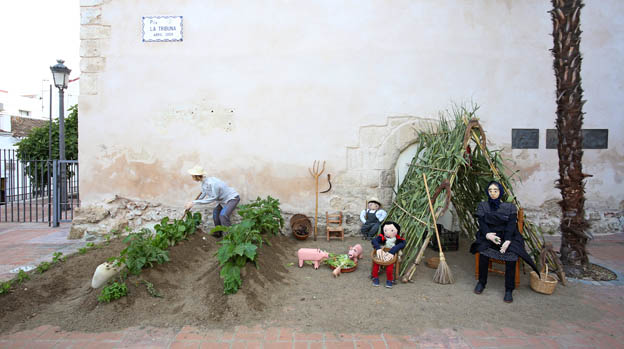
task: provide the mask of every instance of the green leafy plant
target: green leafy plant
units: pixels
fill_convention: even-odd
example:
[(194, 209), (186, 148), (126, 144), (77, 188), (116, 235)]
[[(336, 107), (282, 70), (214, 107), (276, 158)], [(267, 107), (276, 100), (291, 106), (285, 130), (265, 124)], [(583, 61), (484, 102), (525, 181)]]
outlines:
[(87, 251), (87, 248), (85, 247), (81, 248), (79, 248), (78, 251), (78, 253), (82, 255), (83, 253), (84, 255)]
[(41, 274), (48, 270), (50, 268), (51, 264), (49, 262), (45, 262), (45, 261), (39, 264), (36, 269)]
[(238, 213), (242, 218), (244, 220), (251, 220), (255, 229), (257, 229), (261, 234), (269, 233), (278, 234), (285, 224), (279, 206), (279, 200), (268, 196), (265, 200), (259, 197), (251, 203), (239, 206)]
[(99, 296), (98, 297), (98, 301), (104, 303), (108, 303), (112, 301), (120, 298), (127, 295), (127, 287), (125, 283), (121, 282), (113, 282), (113, 283), (103, 288)]
[(232, 294), (237, 292), (243, 282), (240, 276), (240, 270), (249, 262), (256, 264), (256, 252), (263, 242), (262, 234), (270, 233), (277, 234), (284, 225), (284, 221), (279, 205), (279, 200), (269, 196), (265, 199), (258, 198), (249, 204), (239, 206), (238, 213), (243, 219), (240, 223), (228, 227), (222, 226), (215, 227), (211, 232), (221, 231), (225, 234), (223, 240), (219, 241), (220, 246), (216, 254), (221, 268), (220, 275), (223, 280), (223, 289), (226, 294)]
[(171, 223), (169, 223), (169, 217), (164, 217), (159, 224), (154, 226), (154, 230), (156, 231), (155, 240), (155, 245), (162, 249), (167, 249), (168, 247), (173, 246), (183, 240), (186, 240), (190, 234), (194, 233), (201, 222), (201, 214), (196, 212), (192, 215), (189, 211), (184, 220), (175, 220)]
[(263, 238), (261, 234), (269, 233), (278, 234), (284, 223), (279, 206), (279, 200), (269, 196), (265, 199), (258, 198), (249, 204), (239, 206), (238, 214), (243, 218), (240, 223), (230, 226), (217, 226), (211, 232), (221, 231), (225, 234), (217, 254), (221, 269), (220, 276), (224, 282), (224, 293), (229, 294), (236, 293), (242, 284), (242, 280), (240, 276), (240, 270), (249, 262), (256, 264), (256, 257), (257, 249), (263, 244)]
[(0, 294), (4, 294), (8, 293), (12, 285), (12, 281), (10, 280), (5, 282), (0, 283)]
[(16, 279), (19, 284), (23, 283), (25, 280), (29, 280), (30, 278), (30, 277), (24, 270), (20, 269), (18, 272)]
[(146, 286), (147, 291), (152, 297), (161, 298), (163, 297), (154, 286), (153, 283), (143, 279), (139, 280)]
[(86, 248), (92, 249), (90, 248), (95, 248), (96, 246), (93, 242), (89, 242), (86, 244)]
[(201, 214), (188, 212), (184, 220), (174, 220), (171, 224), (168, 217), (163, 218), (160, 223), (154, 227), (155, 233), (146, 228), (142, 229), (138, 232), (130, 234), (122, 241), (129, 245), (116, 257), (110, 258), (109, 261), (113, 262), (117, 265), (126, 264), (129, 272), (133, 274), (138, 275), (144, 267), (151, 267), (155, 263), (161, 264), (169, 260), (168, 248), (187, 238), (196, 231), (197, 227), (201, 222)]
[(62, 252), (55, 252), (54, 254), (53, 252), (53, 257), (52, 261), (53, 265), (54, 263), (63, 262), (65, 261), (65, 257), (64, 257)]
[(117, 264), (125, 263), (130, 273), (138, 275), (145, 266), (151, 267), (155, 263), (161, 264), (169, 260), (169, 256), (167, 251), (160, 248), (154, 242), (154, 237), (149, 229), (143, 229), (138, 232), (128, 235), (123, 241), (129, 245), (125, 249), (121, 251), (120, 255), (117, 259)]
[(222, 241), (218, 243), (222, 245), (217, 252), (217, 257), (221, 267), (220, 275), (224, 282), (224, 292), (227, 294), (232, 294), (237, 292), (242, 283), (240, 276), (240, 269), (249, 261), (256, 263), (256, 250), (262, 243), (262, 237), (259, 232), (254, 226), (253, 220), (243, 220), (242, 222), (228, 227), (224, 226), (217, 226), (212, 231), (223, 231), (225, 235)]

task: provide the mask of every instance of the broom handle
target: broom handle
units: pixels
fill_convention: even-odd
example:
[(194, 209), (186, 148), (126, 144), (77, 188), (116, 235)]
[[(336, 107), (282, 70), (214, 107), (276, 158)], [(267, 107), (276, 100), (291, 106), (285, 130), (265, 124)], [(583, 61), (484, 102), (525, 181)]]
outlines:
[(428, 200), (429, 207), (431, 212), (435, 230), (439, 249), (440, 260), (442, 261), (443, 259), (444, 258), (440, 240), (439, 233), (437, 228), (437, 224), (435, 214), (431, 201), (429, 190), (425, 173), (423, 173), (423, 177), (426, 191)]

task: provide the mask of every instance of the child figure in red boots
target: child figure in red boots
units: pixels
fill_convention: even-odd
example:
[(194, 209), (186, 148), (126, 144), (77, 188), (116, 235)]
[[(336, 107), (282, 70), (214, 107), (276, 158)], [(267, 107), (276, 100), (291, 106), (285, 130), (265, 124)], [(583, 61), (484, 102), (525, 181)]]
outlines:
[[(377, 259), (388, 261), (392, 259), (396, 253), (397, 253), (406, 246), (406, 240), (400, 237), (400, 225), (391, 221), (387, 221), (382, 224), (381, 229), (382, 233), (371, 240), (373, 247), (375, 250)], [(393, 282), (393, 276), (394, 264), (386, 266), (386, 288), (392, 288)], [(374, 262), (372, 272), (373, 282), (373, 286), (379, 286), (379, 277), (378, 277), (380, 265)], [(388, 252), (384, 251), (384, 248), (389, 248)]]

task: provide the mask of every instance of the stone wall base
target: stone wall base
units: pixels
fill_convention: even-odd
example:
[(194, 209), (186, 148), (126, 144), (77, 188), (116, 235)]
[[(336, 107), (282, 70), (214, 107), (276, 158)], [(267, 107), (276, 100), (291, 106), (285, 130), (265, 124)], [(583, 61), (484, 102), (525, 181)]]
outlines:
[[(70, 239), (78, 239), (83, 237), (85, 233), (93, 235), (103, 235), (115, 231), (122, 232), (127, 229), (133, 231), (146, 227), (151, 228), (165, 217), (172, 219), (182, 219), (183, 207), (167, 207), (157, 203), (132, 200), (118, 196), (114, 198), (105, 202), (88, 206), (83, 206), (76, 211), (70, 232)], [(586, 211), (591, 233), (597, 235), (620, 233), (624, 232), (624, 212), (623, 208), (613, 209), (588, 207)], [(536, 208), (525, 207), (526, 218), (539, 227), (544, 234), (560, 235), (559, 226), (560, 209), (556, 200), (551, 200)], [(345, 236), (359, 236), (361, 224), (358, 212), (343, 211), (343, 226), (345, 230)], [(193, 211), (201, 212), (203, 220), (200, 228), (207, 233), (215, 226), (212, 222), (212, 205), (196, 205)], [(304, 214), (309, 217), (313, 229), (314, 225), (313, 213), (282, 211), (285, 222), (281, 233), (288, 236), (292, 234), (290, 227), (290, 218), (297, 213)], [(319, 212), (317, 227), (317, 240), (326, 238), (325, 227), (325, 216)], [(235, 210), (232, 218), (233, 224), (241, 221)]]
[[(118, 195), (111, 199), (104, 202), (87, 206), (83, 206), (76, 210), (70, 231), (69, 239), (81, 239), (85, 233), (92, 235), (105, 235), (114, 231), (122, 232), (126, 230), (135, 231), (144, 228), (151, 228), (165, 217), (172, 219), (181, 219), (184, 209), (180, 207), (169, 207), (156, 203), (145, 201), (127, 199)], [(199, 228), (208, 233), (213, 228), (212, 215), (213, 205), (196, 205), (192, 211), (202, 213), (202, 223)], [(359, 214), (351, 214), (343, 212), (343, 224), (346, 236), (359, 234), (360, 225)], [(294, 214), (305, 214), (310, 220), (314, 229), (314, 214), (303, 212), (289, 212), (283, 211), (282, 215), (286, 224), (280, 233), (291, 236), (290, 219)], [(317, 231), (317, 238), (325, 238), (325, 217), (319, 212)], [(240, 222), (241, 218), (235, 209), (232, 219), (233, 224)]]
[[(587, 205), (585, 208), (586, 218), (590, 226), (588, 231), (594, 235), (599, 235), (619, 233), (624, 232), (624, 207), (613, 208)], [(543, 234), (557, 235), (561, 235), (560, 226), (561, 209), (557, 202), (560, 200), (548, 200), (538, 207), (526, 207), (525, 210), (526, 219), (539, 227)]]

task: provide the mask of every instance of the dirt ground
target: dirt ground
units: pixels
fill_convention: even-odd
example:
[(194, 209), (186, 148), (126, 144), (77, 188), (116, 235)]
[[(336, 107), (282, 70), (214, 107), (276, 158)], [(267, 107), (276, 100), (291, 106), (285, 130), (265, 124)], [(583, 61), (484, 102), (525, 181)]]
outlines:
[[(369, 278), (371, 268), (370, 243), (354, 237), (328, 242), (324, 239), (299, 241), (290, 236), (269, 236), (271, 245), (265, 244), (259, 249), (257, 268), (250, 263), (243, 271), (243, 286), (236, 295), (225, 296), (215, 254), (218, 248), (215, 238), (200, 232), (181, 244), (170, 249), (170, 262), (144, 270), (139, 277), (129, 277), (129, 296), (108, 304), (98, 304), (99, 290), (91, 290), (90, 283), (94, 269), (109, 257), (117, 255), (124, 246), (117, 240), (104, 247), (91, 250), (83, 255), (75, 254), (43, 274), (31, 273), (31, 279), (0, 298), (0, 333), (9, 333), (45, 325), (59, 326), (64, 330), (95, 332), (117, 330), (133, 326), (147, 326), (180, 328), (187, 325), (203, 328), (227, 329), (237, 325), (298, 328), (306, 331), (377, 332), (381, 329), (394, 333), (418, 332), (428, 328), (461, 328), (484, 329), (493, 324), (512, 327), (530, 333), (542, 331), (550, 321), (562, 318), (584, 318), (587, 322), (600, 317), (600, 311), (578, 301), (578, 289), (573, 283), (566, 287), (559, 285), (552, 296), (538, 294), (528, 287), (529, 274), (521, 275), (521, 284), (514, 293), (514, 303), (503, 303), (503, 277), (491, 273), (486, 290), (480, 296), (472, 293), (475, 284), (474, 271), (474, 256), (468, 253), (468, 242), (461, 240), (459, 250), (445, 254), (456, 281), (450, 285), (439, 285), (432, 281), (435, 270), (421, 263), (411, 284), (398, 283), (394, 288), (373, 287)], [(348, 247), (357, 243), (363, 244), (365, 257), (354, 271), (334, 278), (329, 267), (323, 264), (317, 271), (310, 265), (298, 268), (296, 250), (302, 247), (321, 248), (333, 253), (347, 253)], [(164, 298), (151, 297), (139, 279), (150, 281)], [(428, 249), (424, 257), (437, 256), (437, 252)], [(385, 276), (381, 276), (381, 284), (385, 284)]]

